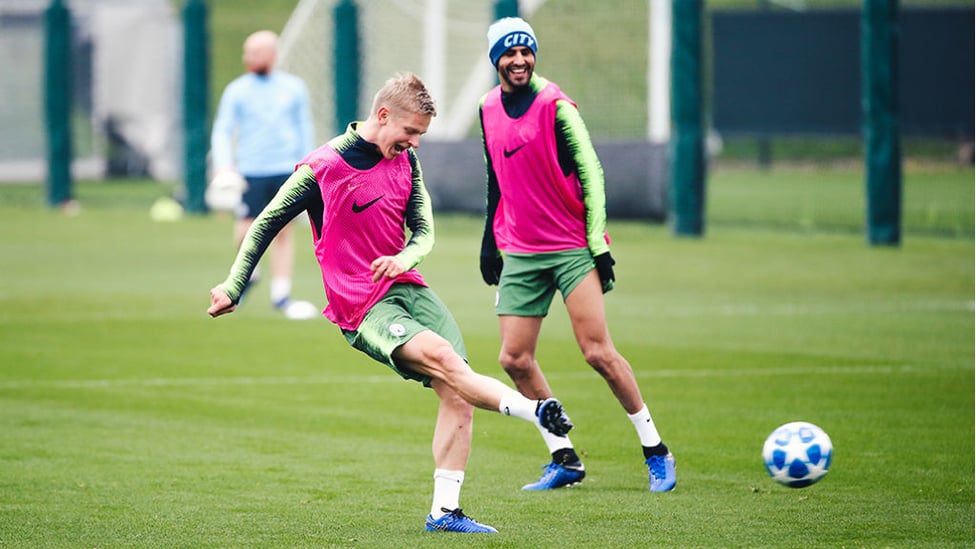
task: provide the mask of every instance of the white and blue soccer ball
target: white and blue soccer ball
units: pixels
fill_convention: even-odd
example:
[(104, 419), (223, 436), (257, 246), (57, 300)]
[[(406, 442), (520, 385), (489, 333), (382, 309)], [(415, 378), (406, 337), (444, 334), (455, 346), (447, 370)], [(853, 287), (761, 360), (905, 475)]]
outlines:
[(828, 435), (819, 426), (806, 422), (791, 422), (776, 428), (766, 439), (762, 451), (764, 465), (771, 476), (776, 482), (792, 488), (800, 488), (812, 485), (824, 477), (827, 473), (831, 464), (833, 449), (832, 443)]

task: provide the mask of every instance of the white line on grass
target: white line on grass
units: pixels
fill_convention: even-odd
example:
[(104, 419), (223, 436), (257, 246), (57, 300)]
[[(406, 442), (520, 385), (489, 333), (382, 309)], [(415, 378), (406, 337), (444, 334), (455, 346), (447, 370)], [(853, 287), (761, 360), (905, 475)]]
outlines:
[[(76, 380), (13, 380), (0, 382), (0, 390), (39, 388), (66, 389), (97, 389), (121, 387), (195, 387), (283, 385), (402, 383), (402, 379), (393, 374), (366, 376), (285, 376), (206, 378), (144, 378)], [(910, 374), (971, 369), (971, 365), (925, 367), (909, 365), (863, 365), (833, 366), (826, 365), (813, 367), (746, 368), (728, 369), (664, 370), (639, 370), (635, 372), (638, 378), (699, 378), (840, 375)], [(561, 372), (546, 375), (552, 379), (595, 379), (596, 373), (586, 368), (581, 368), (579, 372)]]
[(670, 308), (666, 306), (655, 308), (652, 304), (649, 313), (644, 309), (620, 309), (619, 313), (626, 315), (631, 312), (636, 316), (665, 317), (716, 317), (777, 316), (808, 316), (831, 315), (915, 313), (922, 312), (973, 312), (976, 308), (973, 301), (937, 300), (883, 303), (864, 303), (850, 302), (831, 304), (785, 303), (774, 305), (764, 305), (748, 303), (738, 303), (701, 307), (676, 307)]

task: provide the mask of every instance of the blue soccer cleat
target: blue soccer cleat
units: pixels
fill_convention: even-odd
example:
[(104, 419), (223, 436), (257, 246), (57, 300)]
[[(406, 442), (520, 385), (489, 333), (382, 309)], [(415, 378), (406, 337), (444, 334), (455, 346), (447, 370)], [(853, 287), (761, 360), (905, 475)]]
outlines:
[(523, 486), (522, 490), (526, 491), (541, 490), (547, 490), (573, 486), (580, 483), (585, 477), (585, 471), (581, 468), (571, 468), (552, 462), (543, 467), (544, 471), (539, 480), (534, 483)]
[(648, 468), (650, 491), (655, 492), (667, 492), (673, 490), (676, 484), (675, 460), (672, 454), (669, 453), (665, 455), (657, 455), (647, 458), (645, 462)]
[(463, 514), (462, 510), (459, 508), (452, 510), (442, 508), (447, 514), (435, 520), (432, 515), (428, 515), (426, 519), (426, 531), (441, 531), (465, 533), (497, 533), (496, 529), (488, 525), (482, 524)]
[(569, 418), (565, 413), (559, 400), (552, 398), (539, 401), (536, 412), (540, 425), (556, 436), (564, 436), (574, 427)]

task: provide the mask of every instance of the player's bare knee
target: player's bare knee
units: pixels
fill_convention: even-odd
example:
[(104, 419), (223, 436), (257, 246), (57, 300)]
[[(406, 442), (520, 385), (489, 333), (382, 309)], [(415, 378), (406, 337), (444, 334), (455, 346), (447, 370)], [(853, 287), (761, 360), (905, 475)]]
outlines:
[(453, 417), (457, 418), (462, 423), (473, 421), (474, 406), (465, 400), (461, 395), (454, 391), (450, 391), (442, 395), (441, 401), (443, 405), (451, 409)]
[(527, 353), (515, 354), (503, 350), (499, 356), (499, 362), (503, 369), (511, 376), (517, 376), (526, 374), (533, 368), (533, 357)]
[(458, 404), (454, 409), (454, 416), (458, 421), (459, 426), (462, 427), (470, 428), (473, 421), (475, 407), (466, 401), (460, 400)]
[(584, 358), (589, 365), (603, 377), (609, 379), (616, 376), (623, 361), (617, 359), (619, 355), (611, 348), (595, 345), (583, 348)]
[(453, 386), (456, 379), (471, 371), (470, 368), (464, 360), (448, 342), (444, 341), (433, 346), (425, 352), (425, 359), (427, 366), (435, 371), (443, 379)]
[(607, 353), (605, 348), (597, 345), (582, 345), (581, 349), (585, 361), (595, 369), (599, 371), (602, 368), (609, 363), (609, 353)]

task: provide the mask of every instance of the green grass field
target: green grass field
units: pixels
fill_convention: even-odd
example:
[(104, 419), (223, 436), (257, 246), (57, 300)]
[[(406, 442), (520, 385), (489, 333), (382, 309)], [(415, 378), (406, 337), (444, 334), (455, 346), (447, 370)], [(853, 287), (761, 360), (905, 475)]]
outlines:
[[(580, 359), (562, 309), (557, 305), (544, 326), (539, 355), (553, 385), (577, 426), (573, 439), (585, 458), (589, 476), (581, 487), (548, 493), (521, 493), (518, 487), (535, 479), (549, 457), (536, 431), (524, 422), (476, 411), (474, 446), (461, 503), (467, 513), (500, 529), (499, 535), (475, 538), (422, 532), (432, 487), (430, 445), (436, 398), (351, 349), (328, 321), (289, 322), (273, 313), (263, 284), (236, 314), (213, 321), (205, 314), (209, 288), (224, 277), (231, 260), (229, 219), (213, 216), (153, 224), (146, 211), (169, 187), (145, 181), (79, 184), (82, 214), (68, 218), (45, 208), (40, 187), (0, 185), (0, 547), (911, 547), (973, 547), (974, 516), (974, 311), (973, 170), (910, 173), (906, 179), (905, 238), (900, 247), (870, 247), (864, 241), (856, 173), (792, 171), (716, 171), (709, 180), (709, 227), (704, 239), (674, 238), (666, 226), (617, 220), (610, 223), (619, 286), (606, 299), (614, 342), (633, 365), (657, 423), (678, 461), (679, 487), (671, 494), (650, 494), (635, 432), (603, 383)], [(440, 214), (436, 249), (420, 269), (457, 315), (476, 370), (501, 377), (492, 290), (481, 283), (476, 264), (480, 219)], [(777, 425), (793, 420), (816, 422), (832, 436), (836, 451), (830, 473), (821, 483), (798, 491), (778, 486), (769, 479), (759, 459), (763, 440)], [(319, 277), (309, 249), (300, 247), (295, 297), (322, 301)]]

